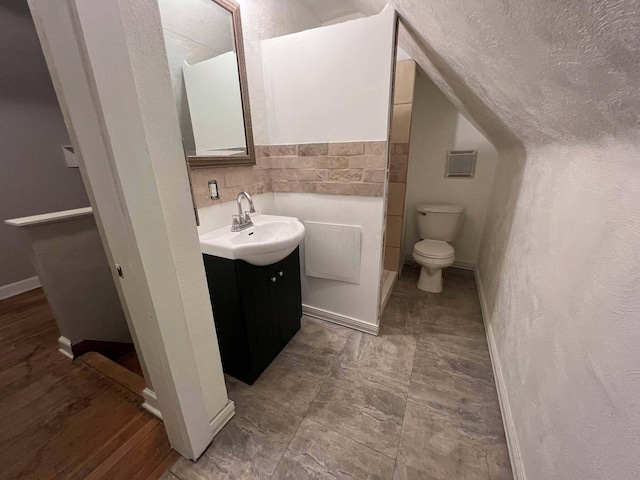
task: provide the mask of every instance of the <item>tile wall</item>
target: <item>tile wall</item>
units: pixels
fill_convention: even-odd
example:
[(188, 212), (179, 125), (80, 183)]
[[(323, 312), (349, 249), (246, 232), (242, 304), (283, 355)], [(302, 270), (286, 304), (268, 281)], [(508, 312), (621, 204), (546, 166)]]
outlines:
[[(387, 142), (382, 141), (256, 146), (256, 166), (249, 167), (197, 168), (190, 170), (196, 205), (199, 208), (234, 200), (240, 191), (247, 191), (253, 194), (269, 192), (290, 192), (383, 197), (386, 174), (387, 152)], [(218, 182), (220, 200), (210, 200), (207, 181), (214, 179)]]
[(416, 63), (412, 60), (404, 60), (397, 63), (395, 77), (393, 113), (391, 131), (390, 166), (384, 256), (384, 270), (395, 271), (399, 270), (400, 265), (405, 199), (412, 112), (416, 70)]

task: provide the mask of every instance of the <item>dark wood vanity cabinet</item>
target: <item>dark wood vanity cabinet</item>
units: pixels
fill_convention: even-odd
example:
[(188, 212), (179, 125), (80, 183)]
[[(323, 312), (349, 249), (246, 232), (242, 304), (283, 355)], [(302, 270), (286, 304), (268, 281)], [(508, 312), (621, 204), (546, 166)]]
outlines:
[(210, 296), (212, 303), (224, 372), (248, 384), (253, 383), (300, 328), (300, 321), (302, 314), (299, 251), (297, 247), (286, 259), (269, 266), (255, 266), (241, 260), (231, 260), (203, 254)]

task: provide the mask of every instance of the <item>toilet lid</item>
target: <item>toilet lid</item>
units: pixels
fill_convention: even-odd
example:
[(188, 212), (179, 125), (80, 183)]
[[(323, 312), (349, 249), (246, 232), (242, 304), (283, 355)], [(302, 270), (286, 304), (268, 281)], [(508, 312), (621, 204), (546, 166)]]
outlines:
[(434, 258), (447, 258), (454, 255), (454, 248), (446, 242), (442, 241), (425, 239), (415, 244), (414, 249), (414, 253), (425, 257)]

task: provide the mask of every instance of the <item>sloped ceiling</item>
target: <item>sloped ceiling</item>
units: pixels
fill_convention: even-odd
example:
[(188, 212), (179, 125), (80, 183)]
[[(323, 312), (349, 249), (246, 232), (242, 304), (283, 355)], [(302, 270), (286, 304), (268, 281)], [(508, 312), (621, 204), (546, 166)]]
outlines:
[[(411, 35), (402, 39), (403, 46), (456, 104), (499, 146), (521, 142), (527, 145), (558, 143), (590, 143), (611, 137), (625, 137), (640, 141), (640, 1), (636, 0), (475, 0), (433, 0), (427, 1), (391, 0)], [(379, 12), (385, 4), (384, 0), (352, 0), (348, 3), (367, 16)]]

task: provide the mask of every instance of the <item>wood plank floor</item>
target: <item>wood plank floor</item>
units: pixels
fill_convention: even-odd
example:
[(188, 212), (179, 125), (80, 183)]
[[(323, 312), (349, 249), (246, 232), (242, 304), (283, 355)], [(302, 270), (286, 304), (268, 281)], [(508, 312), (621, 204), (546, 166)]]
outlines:
[(12, 298), (0, 301), (0, 479), (51, 479), (55, 478), (76, 479), (158, 479), (179, 456), (170, 446), (162, 422), (139, 407), (142, 399), (82, 362), (72, 362), (57, 351), (57, 339), (59, 334), (51, 311), (41, 288)]

